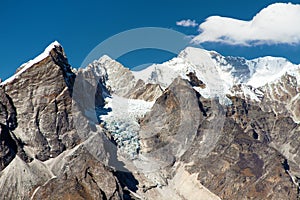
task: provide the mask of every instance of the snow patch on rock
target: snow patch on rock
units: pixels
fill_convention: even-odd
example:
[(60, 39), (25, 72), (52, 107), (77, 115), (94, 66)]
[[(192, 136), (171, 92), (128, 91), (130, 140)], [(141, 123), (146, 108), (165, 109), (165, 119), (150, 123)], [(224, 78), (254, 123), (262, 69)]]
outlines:
[(47, 57), (49, 56), (51, 50), (55, 48), (55, 46), (62, 46), (56, 41), (55, 41), (49, 45), (44, 51), (43, 53), (42, 53), (32, 60), (29, 61), (21, 65), (22, 66), (18, 67), (22, 69), (15, 74), (1, 83), (0, 82), (0, 86), (5, 85), (10, 82), (17, 78), (23, 73), (35, 64), (41, 61)]

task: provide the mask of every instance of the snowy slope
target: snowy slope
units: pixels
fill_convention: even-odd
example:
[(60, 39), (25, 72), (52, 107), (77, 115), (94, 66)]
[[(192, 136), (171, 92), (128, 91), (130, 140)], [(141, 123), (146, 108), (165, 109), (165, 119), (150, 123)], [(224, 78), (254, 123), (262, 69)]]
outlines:
[(201, 90), (201, 94), (205, 97), (218, 96), (223, 96), (225, 100), (225, 94), (224, 92), (228, 90), (232, 84), (232, 80), (226, 78), (229, 76), (226, 73), (220, 74), (220, 70), (216, 66), (211, 58), (210, 52), (201, 49), (191, 48), (187, 48), (179, 54), (179, 56), (167, 62), (160, 64), (153, 65), (141, 71), (134, 72), (134, 74), (137, 79), (141, 79), (146, 82), (155, 83), (159, 83), (163, 89), (164, 88), (168, 87), (174, 79), (180, 76), (185, 79), (188, 79), (187, 74), (191, 72), (195, 73), (198, 78), (203, 81), (206, 85), (206, 89), (194, 88), (198, 90)]
[[(207, 51), (203, 49), (188, 47), (179, 54), (176, 58), (161, 64), (156, 64), (140, 71), (133, 72), (136, 78), (144, 80), (145, 82), (158, 83), (165, 89), (176, 77), (180, 76), (185, 79), (189, 78), (185, 75), (189, 72), (194, 72), (198, 78), (204, 82), (208, 86), (204, 89), (194, 87), (205, 97), (219, 97), (221, 103), (228, 103), (228, 99), (226, 98), (226, 94), (231, 94), (230, 89), (234, 85), (242, 84), (243, 85), (242, 89), (246, 96), (256, 101), (259, 101), (259, 94), (254, 93), (254, 89), (275, 81), (279, 80), (281, 76), (287, 73), (297, 77), (298, 83), (300, 82), (299, 73), (300, 65), (295, 65), (283, 58), (277, 58), (268, 56), (251, 60), (247, 60), (241, 57), (223, 56), (216, 52), (212, 51)], [(255, 88), (250, 90), (249, 87)]]
[(4, 82), (0, 83), (0, 85), (4, 85), (10, 82), (11, 82), (18, 77), (27, 70), (35, 64), (41, 61), (47, 57), (52, 49), (56, 47), (54, 46), (62, 46), (56, 41), (55, 41), (49, 45), (45, 50), (45, 51), (32, 60), (31, 60), (26, 63), (22, 64), (19, 68), (21, 68), (21, 70), (19, 71), (11, 77), (5, 80)]
[(258, 87), (264, 86), (265, 84), (273, 82), (277, 80), (286, 73), (297, 76), (299, 81), (299, 73), (295, 73), (300, 67), (300, 65), (295, 65), (283, 58), (277, 58), (268, 56), (268, 57), (259, 58), (248, 61), (249, 68), (253, 71), (253, 73), (251, 77), (247, 82), (247, 84), (257, 88)]

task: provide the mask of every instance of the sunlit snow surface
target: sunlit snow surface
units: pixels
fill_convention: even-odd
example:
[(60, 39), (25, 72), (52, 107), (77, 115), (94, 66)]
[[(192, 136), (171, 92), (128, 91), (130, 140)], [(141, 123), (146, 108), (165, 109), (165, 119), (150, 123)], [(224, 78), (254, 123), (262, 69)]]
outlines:
[(286, 73), (295, 76), (299, 82), (300, 73), (294, 73), (300, 70), (298, 69), (300, 69), (299, 65), (295, 65), (283, 58), (277, 58), (271, 57), (267, 57), (259, 58), (249, 61), (249, 66), (254, 69), (254, 72), (251, 77), (248, 81), (247, 84), (257, 88), (265, 85), (269, 83), (273, 82), (277, 80)]
[[(296, 77), (299, 83), (300, 81), (300, 75), (299, 73), (300, 65), (296, 65), (283, 58), (270, 57), (270, 56), (249, 60), (242, 58), (229, 56), (225, 57), (214, 51), (207, 51), (203, 49), (188, 47), (179, 54), (179, 56), (171, 60), (161, 64), (155, 64), (141, 71), (133, 72), (136, 78), (139, 78), (149, 83), (158, 83), (164, 88), (168, 87), (174, 79), (179, 76), (185, 79), (189, 78), (185, 75), (190, 72), (194, 72), (198, 78), (206, 84), (206, 88), (204, 89), (197, 87), (193, 88), (206, 98), (218, 97), (221, 104), (225, 104), (229, 103), (229, 99), (227, 99), (226, 94), (231, 94), (230, 90), (233, 85), (241, 84), (250, 86), (257, 88), (279, 80), (281, 76), (287, 73)], [(245, 89), (247, 90), (243, 90), (244, 94), (253, 100), (259, 101), (257, 94), (251, 90)], [(248, 88), (243, 86), (242, 88)]]
[(100, 119), (104, 121), (105, 128), (110, 132), (117, 144), (120, 149), (120, 152), (124, 153), (130, 158), (134, 159), (136, 156), (140, 148), (139, 139), (138, 133), (140, 128), (138, 121), (140, 119), (150, 110), (154, 103), (155, 102), (147, 102), (142, 100), (132, 99), (128, 99), (114, 95), (113, 96), (105, 99), (107, 103), (105, 108), (111, 108), (112, 111), (107, 114), (109, 115), (102, 115)]

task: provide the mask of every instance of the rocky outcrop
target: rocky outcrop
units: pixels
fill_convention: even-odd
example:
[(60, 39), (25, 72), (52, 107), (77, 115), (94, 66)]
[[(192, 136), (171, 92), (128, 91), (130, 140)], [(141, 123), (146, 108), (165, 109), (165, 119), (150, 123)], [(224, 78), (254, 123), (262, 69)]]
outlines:
[(17, 114), (16, 109), (13, 104), (12, 101), (12, 99), (7, 95), (1, 87), (0, 90), (0, 97), (1, 101), (0, 106), (0, 113), (1, 119), (0, 123), (3, 125), (7, 126), (8, 129), (13, 130), (17, 127)]
[(84, 146), (80, 146), (73, 153), (62, 158), (61, 164), (57, 162), (57, 164), (62, 166), (55, 172), (56, 176), (48, 181), (38, 188), (36, 190), (32, 198), (33, 199), (80, 199), (84, 200), (101, 199), (122, 199), (122, 189), (118, 180), (114, 177), (113, 170), (108, 168), (99, 161), (98, 161), (86, 150)]
[[(134, 76), (133, 72), (128, 69), (121, 64), (107, 56), (102, 56), (100, 59), (95, 61), (89, 65), (84, 69), (80, 69), (78, 73), (83, 75), (83, 79), (89, 82), (97, 82), (101, 84), (102, 88), (101, 90), (104, 90), (105, 94), (101, 95), (106, 97), (113, 94), (118, 96), (125, 97), (131, 99), (141, 99), (147, 101), (155, 101), (162, 93), (162, 89), (159, 84), (146, 83), (142, 80)], [(90, 84), (95, 85), (95, 83)]]
[(163, 91), (159, 84), (154, 84), (148, 83), (146, 84), (143, 80), (139, 79), (136, 83), (136, 85), (128, 92), (129, 93), (125, 95), (126, 98), (133, 99), (139, 99), (151, 102), (151, 101), (155, 101), (156, 99), (162, 95)]
[[(293, 118), (293, 121), (300, 122), (299, 96), (300, 90), (300, 84), (296, 77), (286, 73), (278, 80), (272, 83), (270, 83), (262, 87), (261, 90), (264, 91), (265, 97), (260, 105), (261, 105), (262, 109), (267, 111), (271, 111), (275, 113), (275, 114), (279, 114), (288, 115)], [(298, 74), (300, 71), (298, 69)]]
[(18, 149), (16, 142), (12, 137), (9, 130), (13, 130), (17, 125), (16, 112), (7, 94), (0, 88), (0, 141), (0, 152), (1, 156), (0, 157), (0, 170), (2, 170), (13, 160), (17, 153)]
[[(289, 175), (286, 171), (283, 165), (285, 158), (277, 151), (264, 143), (259, 142), (253, 138), (244, 133), (240, 126), (230, 119), (226, 119), (223, 131), (213, 150), (204, 157), (198, 150), (192, 150), (201, 144), (202, 139), (196, 139), (195, 142), (181, 159), (187, 163), (194, 163), (186, 169), (191, 173), (199, 173), (198, 178), (203, 185), (222, 199), (282, 199), (286, 198), (297, 199), (297, 186), (294, 185)], [(201, 133), (201, 129), (198, 131)]]
[(0, 139), (1, 145), (0, 147), (1, 151), (0, 162), (0, 171), (4, 169), (14, 158), (17, 154), (18, 155), (26, 162), (30, 162), (32, 159), (26, 155), (24, 151), (22, 142), (16, 138), (12, 131), (16, 128), (18, 124), (17, 119), (17, 114), (16, 109), (13, 104), (12, 99), (7, 95), (1, 87), (0, 89)]
[(0, 130), (0, 140), (1, 144), (0, 149), (0, 170), (3, 170), (14, 158), (16, 156), (17, 148), (16, 142), (12, 139), (10, 134), (6, 126), (1, 125)]
[[(173, 82), (156, 101), (150, 113), (149, 112), (141, 122), (141, 129), (140, 133), (142, 148), (142, 152), (149, 152), (157, 150), (172, 142), (176, 150), (172, 153), (174, 155), (180, 153), (176, 151), (183, 150), (178, 145), (185, 140), (189, 136), (192, 138), (198, 126), (192, 125), (197, 123), (200, 119), (200, 114), (201, 112), (198, 103), (198, 97), (196, 91), (193, 90), (191, 86), (186, 80), (182, 80), (181, 78), (176, 78)], [(186, 135), (182, 133), (183, 131), (190, 135)], [(191, 112), (191, 108), (195, 109)], [(170, 149), (165, 151), (170, 151)]]
[(203, 89), (206, 87), (204, 83), (202, 82), (204, 81), (199, 80), (195, 73), (193, 72), (188, 72), (190, 73), (186, 74), (189, 79), (189, 81), (192, 86), (199, 87)]

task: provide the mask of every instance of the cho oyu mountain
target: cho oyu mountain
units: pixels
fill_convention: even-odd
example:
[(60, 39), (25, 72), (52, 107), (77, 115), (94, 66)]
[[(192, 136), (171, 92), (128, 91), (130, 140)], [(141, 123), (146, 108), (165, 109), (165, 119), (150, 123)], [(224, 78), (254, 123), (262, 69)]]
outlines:
[(249, 60), (237, 57), (225, 57), (216, 52), (189, 47), (185, 49), (176, 57), (165, 63), (153, 65), (143, 70), (133, 72), (108, 56), (104, 56), (90, 64), (86, 68), (77, 70), (71, 67), (62, 47), (58, 42), (54, 42), (39, 56), (21, 66), (13, 76), (0, 84), (0, 138), (1, 142), (0, 155), (0, 199), (7, 199), (200, 199), (299, 199), (300, 155), (300, 105), (299, 88), (300, 66), (291, 63), (283, 58), (266, 57)]

